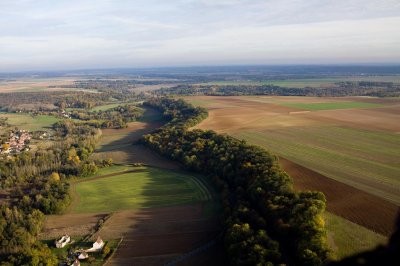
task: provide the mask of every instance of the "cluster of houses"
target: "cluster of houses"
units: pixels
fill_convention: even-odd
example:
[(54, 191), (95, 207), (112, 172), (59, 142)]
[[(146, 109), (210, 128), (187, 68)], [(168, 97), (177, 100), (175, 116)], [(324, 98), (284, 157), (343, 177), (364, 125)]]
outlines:
[[(80, 264), (80, 260), (85, 260), (89, 257), (89, 253), (101, 252), (105, 244), (103, 240), (99, 237), (98, 237), (96, 241), (93, 244), (91, 248), (82, 250), (77, 250), (72, 254), (74, 259), (71, 265), (75, 266), (79, 266)], [(63, 248), (67, 245), (72, 243), (71, 238), (71, 237), (67, 235), (63, 235), (60, 239), (55, 241), (55, 246), (58, 248)]]
[(31, 136), (29, 132), (25, 130), (19, 130), (15, 131), (11, 131), (8, 140), (4, 144), (0, 145), (0, 154), (20, 153), (18, 152), (29, 150), (29, 146), (28, 148), (27, 143), (31, 138)]

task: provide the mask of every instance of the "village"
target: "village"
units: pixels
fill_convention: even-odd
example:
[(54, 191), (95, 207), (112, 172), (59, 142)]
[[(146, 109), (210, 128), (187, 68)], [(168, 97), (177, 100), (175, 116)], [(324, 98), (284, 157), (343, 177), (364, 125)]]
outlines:
[(28, 145), (31, 139), (31, 136), (29, 132), (25, 130), (11, 130), (9, 134), (8, 138), (0, 147), (0, 154), (15, 154), (19, 153), (23, 151), (27, 151), (29, 150), (29, 146)]

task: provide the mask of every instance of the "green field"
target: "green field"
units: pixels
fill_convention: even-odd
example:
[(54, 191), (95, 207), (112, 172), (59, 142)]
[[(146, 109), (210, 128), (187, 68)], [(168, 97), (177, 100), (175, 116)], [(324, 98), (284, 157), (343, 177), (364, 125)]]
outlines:
[(370, 250), (381, 244), (387, 243), (388, 239), (384, 236), (383, 236), (338, 216), (331, 213), (325, 212), (326, 227), (328, 234), (328, 242), (331, 248), (334, 252), (335, 258), (340, 259), (361, 252), (365, 251)]
[(127, 173), (116, 173), (114, 172), (122, 170), (119, 166), (107, 171), (103, 169), (103, 174), (108, 173), (115, 173), (117, 175), (101, 178), (91, 178), (78, 181), (72, 184), (75, 196), (75, 201), (72, 208), (72, 212), (77, 213), (84, 213), (107, 212), (131, 209), (146, 208), (187, 204), (210, 200), (211, 197), (205, 185), (201, 182), (199, 178), (182, 173), (173, 171), (147, 167), (135, 167), (129, 168), (135, 172)]
[(347, 109), (358, 108), (367, 108), (380, 107), (384, 105), (370, 103), (360, 102), (336, 102), (314, 103), (310, 103), (290, 102), (278, 102), (278, 104), (283, 106), (301, 109), (304, 110), (316, 111), (321, 110)]
[(0, 117), (7, 117), (8, 119), (7, 123), (8, 122), (11, 126), (15, 127), (15, 126), (19, 128), (19, 129), (23, 129), (31, 131), (45, 130), (51, 127), (52, 125), (60, 120), (54, 116), (42, 115), (33, 116), (29, 114), (6, 113), (0, 113)]
[(123, 103), (114, 103), (110, 104), (102, 105), (92, 108), (91, 111), (104, 111), (109, 109), (114, 108), (118, 106), (123, 105)]
[[(251, 131), (237, 131), (231, 135), (247, 140), (251, 143), (264, 147), (281, 156), (329, 177), (400, 204), (400, 194), (391, 188), (400, 188), (400, 163), (399, 159), (400, 142), (398, 134), (364, 130), (335, 126), (312, 126), (308, 127), (287, 127), (273, 130)], [(387, 190), (381, 188), (385, 186)]]

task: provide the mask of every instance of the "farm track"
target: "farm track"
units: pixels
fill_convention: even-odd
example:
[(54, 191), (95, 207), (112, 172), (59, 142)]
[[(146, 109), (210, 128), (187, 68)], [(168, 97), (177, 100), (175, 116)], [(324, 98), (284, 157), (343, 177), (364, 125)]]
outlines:
[(280, 162), (284, 170), (293, 178), (295, 188), (299, 190), (314, 190), (323, 192), (327, 200), (327, 211), (331, 212), (346, 219), (379, 233), (388, 236), (393, 232), (395, 223), (399, 210), (398, 206), (381, 198), (329, 178), (293, 162), (281, 157)]

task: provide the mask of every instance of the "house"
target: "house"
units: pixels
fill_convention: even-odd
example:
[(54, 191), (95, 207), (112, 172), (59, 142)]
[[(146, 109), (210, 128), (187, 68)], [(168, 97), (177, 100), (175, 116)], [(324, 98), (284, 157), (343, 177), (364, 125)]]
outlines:
[(83, 252), (79, 254), (78, 259), (81, 260), (87, 259), (89, 256), (87, 252)]
[(91, 248), (87, 250), (84, 251), (88, 252), (100, 252), (102, 249), (105, 243), (103, 241), (99, 236), (96, 241), (95, 243), (94, 241), (92, 248)]
[(80, 261), (77, 259), (76, 259), (71, 266), (80, 266)]
[(61, 237), (61, 239), (55, 241), (55, 244), (57, 248), (61, 248), (65, 247), (69, 242), (70, 244), (71, 239), (70, 236), (66, 235), (65, 235)]

